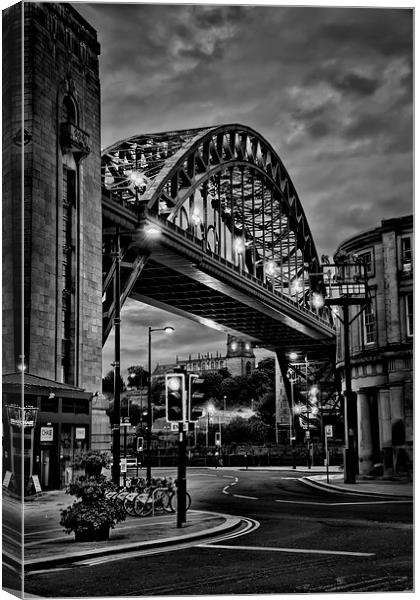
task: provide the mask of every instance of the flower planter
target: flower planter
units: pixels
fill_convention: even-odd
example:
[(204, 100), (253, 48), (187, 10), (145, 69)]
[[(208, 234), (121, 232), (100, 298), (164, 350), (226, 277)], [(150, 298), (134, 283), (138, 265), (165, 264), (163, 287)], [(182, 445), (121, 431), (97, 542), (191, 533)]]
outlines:
[(79, 530), (75, 530), (75, 541), (79, 542), (105, 541), (109, 539), (110, 525), (103, 525), (99, 529)]

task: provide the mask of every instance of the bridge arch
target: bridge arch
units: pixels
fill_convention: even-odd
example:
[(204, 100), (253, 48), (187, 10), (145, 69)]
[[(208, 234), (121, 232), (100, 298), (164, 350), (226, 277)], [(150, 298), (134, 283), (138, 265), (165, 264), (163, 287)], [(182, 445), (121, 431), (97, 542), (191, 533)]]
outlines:
[(273, 291), (289, 298), (300, 308), (317, 312), (312, 303), (314, 295), (322, 287), (318, 257), (312, 235), (301, 203), (292, 181), (275, 149), (257, 132), (249, 127), (237, 124), (153, 134), (131, 136), (110, 146), (102, 154), (102, 186), (112, 199), (135, 213), (139, 219), (145, 216), (151, 216), (187, 232), (208, 251), (265, 285)]

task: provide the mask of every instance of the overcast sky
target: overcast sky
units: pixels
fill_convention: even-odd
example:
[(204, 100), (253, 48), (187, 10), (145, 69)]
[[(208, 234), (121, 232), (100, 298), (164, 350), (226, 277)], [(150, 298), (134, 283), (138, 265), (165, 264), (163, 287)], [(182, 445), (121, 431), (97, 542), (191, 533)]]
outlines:
[[(276, 148), (294, 183), (310, 225), (319, 254), (332, 254), (341, 241), (356, 233), (379, 225), (382, 219), (411, 213), (413, 209), (412, 130), (412, 108), (413, 29), (412, 11), (407, 9), (252, 6), (72, 3), (96, 30), (101, 47), (100, 66), (102, 102), (102, 148), (133, 134), (188, 128), (234, 122), (250, 126), (258, 131)], [(131, 301), (122, 312), (122, 373), (131, 364), (147, 364), (147, 326), (160, 327), (170, 322), (177, 329), (170, 339), (159, 331), (153, 334), (153, 360), (172, 361), (177, 353), (181, 359), (200, 351), (225, 351), (225, 336)], [(113, 358), (112, 336), (104, 349), (104, 372), (108, 371)]]

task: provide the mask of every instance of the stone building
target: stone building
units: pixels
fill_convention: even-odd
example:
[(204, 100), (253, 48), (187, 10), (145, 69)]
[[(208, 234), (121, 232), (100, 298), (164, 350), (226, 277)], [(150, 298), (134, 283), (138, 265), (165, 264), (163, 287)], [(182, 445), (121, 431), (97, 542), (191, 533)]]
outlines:
[[(20, 371), (45, 380), (41, 395), (55, 382), (60, 384), (60, 391), (65, 397), (75, 391), (75, 400), (82, 390), (92, 396), (101, 390), (102, 332), (102, 254), (100, 160), (100, 88), (98, 64), (99, 47), (96, 32), (70, 4), (25, 2), (15, 5), (3, 11), (3, 373), (10, 375)], [(109, 448), (109, 421), (99, 400), (91, 409), (90, 443), (92, 447)], [(55, 440), (55, 451), (59, 452), (60, 440)], [(33, 393), (25, 387), (25, 397)]]
[(210, 353), (198, 354), (196, 358), (190, 355), (188, 359), (180, 359), (177, 357), (175, 362), (161, 365), (158, 364), (152, 374), (152, 380), (163, 379), (165, 374), (177, 368), (183, 368), (188, 373), (196, 373), (201, 375), (212, 372), (216, 373), (221, 369), (227, 369), (233, 377), (240, 375), (249, 375), (255, 368), (255, 357), (253, 349), (250, 343), (228, 333), (227, 340), (227, 351), (225, 357), (218, 353), (214, 354)]
[[(357, 395), (359, 472), (366, 475), (375, 463), (384, 462), (384, 470), (387, 475), (407, 469), (407, 465), (412, 461), (413, 446), (413, 225), (413, 216), (383, 220), (379, 227), (359, 234), (342, 243), (337, 250), (365, 259), (371, 302), (358, 318), (350, 326), (350, 344), (352, 389)], [(343, 332), (339, 330), (337, 349), (338, 366), (344, 379), (344, 367)], [(352, 307), (351, 319), (361, 307)]]

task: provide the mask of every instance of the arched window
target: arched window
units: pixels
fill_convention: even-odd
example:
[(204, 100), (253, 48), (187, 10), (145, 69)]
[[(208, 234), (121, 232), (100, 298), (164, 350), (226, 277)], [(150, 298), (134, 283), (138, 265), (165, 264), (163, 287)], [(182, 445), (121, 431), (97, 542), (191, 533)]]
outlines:
[(73, 99), (70, 95), (66, 95), (63, 100), (62, 111), (62, 120), (65, 122), (69, 122), (77, 125), (78, 118), (77, 117), (77, 109), (76, 104)]

